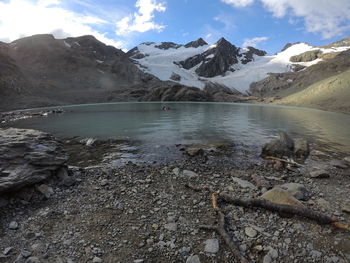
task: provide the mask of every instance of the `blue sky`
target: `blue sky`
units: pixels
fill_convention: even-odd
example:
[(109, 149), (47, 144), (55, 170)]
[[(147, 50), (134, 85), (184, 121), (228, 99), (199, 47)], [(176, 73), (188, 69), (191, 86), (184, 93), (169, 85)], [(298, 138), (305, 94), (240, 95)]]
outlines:
[(129, 49), (143, 42), (151, 42), (172, 41), (178, 43), (186, 43), (202, 36), (209, 43), (215, 43), (220, 37), (224, 37), (236, 46), (252, 45), (272, 53), (278, 52), (287, 42), (307, 42), (313, 45), (322, 45), (350, 36), (350, 0), (199, 0), (70, 0), (0, 0), (0, 41), (10, 42), (20, 37), (41, 33), (53, 33), (56, 38), (92, 34), (105, 43), (117, 46), (118, 48)]

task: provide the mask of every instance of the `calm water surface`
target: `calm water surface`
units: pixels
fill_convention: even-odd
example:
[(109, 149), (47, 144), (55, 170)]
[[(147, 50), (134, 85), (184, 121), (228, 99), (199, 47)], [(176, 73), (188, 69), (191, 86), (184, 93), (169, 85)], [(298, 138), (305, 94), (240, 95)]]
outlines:
[[(226, 103), (114, 103), (112, 104), (100, 104), (80, 105), (64, 107), (65, 113), (56, 115), (50, 115), (44, 118), (34, 118), (11, 123), (11, 126), (37, 129), (49, 132), (59, 136), (78, 136), (85, 137), (127, 139), (139, 141), (145, 144), (154, 145), (165, 145), (199, 143), (222, 141), (228, 141), (243, 145), (259, 146), (278, 134), (279, 131), (285, 131), (295, 136), (306, 137), (325, 151), (334, 151), (346, 153), (350, 153), (350, 115), (340, 114), (308, 109), (298, 108), (241, 104)], [(170, 106), (171, 110), (167, 111), (160, 110), (165, 105)]]

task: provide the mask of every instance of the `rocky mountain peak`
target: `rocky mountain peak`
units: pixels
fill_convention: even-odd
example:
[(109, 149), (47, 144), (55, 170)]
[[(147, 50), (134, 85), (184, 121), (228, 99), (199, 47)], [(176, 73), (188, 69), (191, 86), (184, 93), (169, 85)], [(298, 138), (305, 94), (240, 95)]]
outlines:
[(185, 47), (188, 48), (190, 47), (197, 48), (201, 46), (208, 45), (208, 43), (207, 42), (202, 39), (204, 38), (200, 38), (194, 41), (192, 41), (186, 44)]
[(161, 44), (154, 46), (159, 49), (167, 50), (171, 48), (177, 49), (178, 48), (182, 46), (182, 45), (177, 44), (173, 42), (162, 42)]

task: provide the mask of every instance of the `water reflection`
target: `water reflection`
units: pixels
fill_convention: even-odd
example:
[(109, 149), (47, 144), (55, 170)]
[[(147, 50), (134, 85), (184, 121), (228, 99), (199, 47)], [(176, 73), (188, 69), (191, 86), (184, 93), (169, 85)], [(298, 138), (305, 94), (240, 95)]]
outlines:
[(46, 118), (37, 118), (22, 120), (10, 125), (12, 126), (39, 129), (53, 133), (58, 136), (76, 136), (106, 138), (128, 139), (141, 141), (146, 144), (163, 145), (177, 144), (204, 143), (216, 141), (228, 141), (246, 145), (261, 145), (281, 131), (286, 131), (293, 135), (306, 137), (313, 142), (318, 144), (330, 151), (350, 152), (350, 116), (346, 115), (308, 109), (284, 107), (223, 103), (166, 103), (171, 109), (167, 111), (162, 110), (163, 103), (117, 103), (115, 104), (102, 104), (71, 106), (65, 108), (65, 113), (61, 115), (51, 115)]

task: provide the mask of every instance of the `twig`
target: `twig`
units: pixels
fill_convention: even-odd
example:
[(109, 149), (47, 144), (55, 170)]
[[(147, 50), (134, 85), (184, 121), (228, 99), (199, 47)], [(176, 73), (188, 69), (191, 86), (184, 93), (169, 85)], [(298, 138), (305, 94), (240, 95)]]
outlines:
[(219, 234), (230, 249), (230, 250), (235, 258), (240, 260), (241, 263), (247, 263), (249, 262), (245, 257), (241, 255), (241, 253), (236, 245), (233, 241), (230, 236), (225, 229), (225, 217), (223, 213), (221, 211), (217, 210), (218, 218), (218, 225), (203, 225), (199, 227), (202, 229), (209, 230), (213, 230)]
[(259, 208), (263, 208), (270, 211), (279, 213), (280, 214), (284, 214), (295, 215), (306, 218), (311, 219), (321, 224), (331, 224), (335, 227), (339, 229), (346, 230), (350, 230), (348, 225), (343, 225), (345, 224), (340, 223), (336, 217), (331, 217), (304, 207), (292, 206), (288, 205), (276, 204), (264, 199), (240, 199), (234, 198), (226, 193), (220, 193), (219, 198), (224, 201), (231, 204), (248, 208), (258, 207)]
[(293, 165), (299, 166), (300, 167), (301, 167), (305, 166), (296, 162), (283, 159), (271, 156), (266, 156), (265, 159), (274, 160), (282, 162)]

